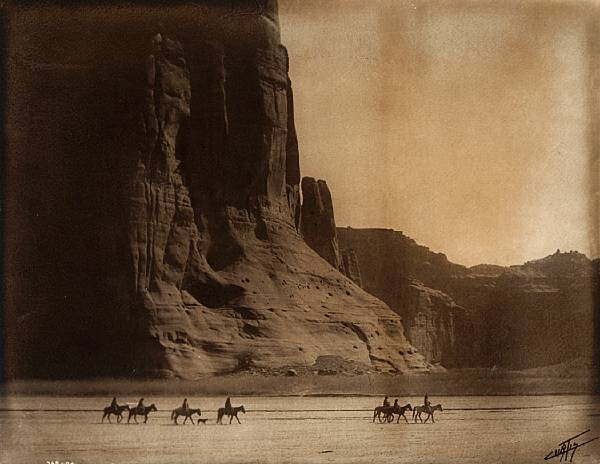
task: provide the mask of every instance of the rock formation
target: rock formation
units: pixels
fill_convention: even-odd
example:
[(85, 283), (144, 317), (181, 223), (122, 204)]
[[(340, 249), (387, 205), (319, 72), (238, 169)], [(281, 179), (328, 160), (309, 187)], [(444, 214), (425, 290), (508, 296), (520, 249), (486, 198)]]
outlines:
[(362, 275), (361, 277), (360, 267), (358, 263), (358, 259), (354, 250), (350, 249), (341, 249), (341, 257), (344, 271), (343, 269), (344, 274), (360, 287), (363, 288)]
[[(16, 277), (7, 292), (7, 367), (11, 376), (143, 375), (192, 377), (206, 372), (225, 372), (250, 365), (263, 368), (312, 365), (321, 356), (335, 356), (381, 369), (405, 372), (429, 369), (422, 355), (406, 341), (400, 316), (338, 272), (342, 267), (335, 237), (331, 196), (324, 182), (303, 181), (305, 217), (301, 217), (299, 151), (295, 131), (288, 54), (280, 42), (276, 1), (239, 1), (220, 9), (198, 1), (194, 7), (67, 11), (38, 11), (35, 25), (18, 9), (11, 11), (12, 65), (9, 129), (11, 152), (7, 203), (14, 213), (7, 218), (8, 274)], [(298, 230), (308, 237), (321, 226), (329, 241), (331, 265), (309, 248)]]
[(304, 177), (302, 180), (302, 194), (303, 198), (302, 209), (302, 233), (307, 244), (336, 269), (343, 270), (337, 237), (332, 198), (329, 188), (324, 180), (316, 180), (310, 177)]
[(469, 357), (461, 341), (468, 333), (469, 325), (465, 309), (455, 303), (451, 297), (442, 292), (424, 285), (420, 278), (424, 276), (431, 278), (447, 269), (456, 271), (462, 267), (454, 268), (443, 255), (431, 253), (427, 248), (418, 246), (413, 240), (395, 231), (383, 229), (362, 229), (338, 228), (338, 235), (342, 249), (352, 249), (361, 273), (362, 285), (365, 290), (382, 299), (403, 318), (407, 336), (411, 341), (429, 361), (442, 364), (446, 367), (453, 367), (461, 364), (464, 357)]
[(402, 308), (397, 311), (402, 315), (407, 337), (430, 362), (442, 364), (446, 367), (457, 367), (462, 365), (466, 354), (463, 346), (465, 337), (469, 337), (469, 323), (464, 309), (456, 304), (451, 297), (440, 291), (429, 288), (417, 281), (413, 281), (408, 285), (402, 287), (400, 291), (404, 295), (402, 299)]
[(302, 192), (303, 198), (301, 218), (302, 218), (301, 229), (304, 239), (309, 246), (331, 265), (349, 278), (361, 288), (362, 282), (359, 265), (354, 250), (350, 249), (339, 249), (332, 197), (330, 190), (324, 180), (316, 180), (310, 177), (304, 177), (302, 181)]
[(351, 247), (356, 252), (365, 289), (383, 300), (402, 316), (408, 338), (432, 362), (441, 361), (446, 367), (459, 366), (465, 367), (496, 366), (522, 368), (555, 364), (577, 357), (592, 358), (594, 346), (594, 308), (598, 301), (598, 264), (575, 252), (559, 253), (518, 266), (477, 265), (469, 268), (449, 262), (443, 254), (434, 253), (403, 234), (392, 230), (338, 228), (340, 247)]

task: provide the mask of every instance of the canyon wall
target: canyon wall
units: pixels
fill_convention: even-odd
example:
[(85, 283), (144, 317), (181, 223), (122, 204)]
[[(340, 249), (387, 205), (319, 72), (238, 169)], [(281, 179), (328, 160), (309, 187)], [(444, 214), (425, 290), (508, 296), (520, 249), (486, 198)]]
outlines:
[[(406, 339), (400, 316), (339, 272), (344, 266), (334, 245), (328, 263), (307, 245), (301, 233), (333, 213), (329, 191), (320, 182), (306, 188), (304, 206), (300, 205), (300, 149), (294, 125), (292, 88), (287, 51), (280, 42), (276, 1), (239, 1), (217, 9), (211, 1), (177, 8), (64, 9), (50, 6), (29, 11), (11, 8), (11, 49), (7, 130), (9, 143), (6, 230), (7, 312), (6, 366), (8, 376), (75, 377), (90, 375), (194, 376), (249, 367), (311, 366), (321, 356), (335, 356), (377, 370), (404, 372), (429, 370), (429, 364)], [(336, 235), (333, 221), (327, 231)]]
[[(364, 289), (383, 300), (402, 317), (408, 338), (430, 362), (441, 364), (446, 367), (453, 367), (464, 364), (471, 354), (463, 340), (472, 335), (467, 311), (441, 290), (428, 284), (433, 278), (437, 279), (442, 275), (461, 272), (464, 268), (449, 263), (444, 255), (431, 253), (428, 249), (419, 246), (411, 239), (395, 231), (384, 229), (363, 229), (337, 228), (337, 234), (342, 249), (351, 249), (356, 257)], [(422, 276), (427, 278), (428, 283), (423, 282)]]
[(303, 236), (307, 244), (335, 268), (343, 272), (344, 268), (342, 262), (337, 238), (332, 197), (330, 190), (324, 180), (316, 180), (310, 177), (304, 177), (301, 182), (303, 202), (302, 201), (301, 228)]
[(344, 274), (360, 287), (363, 288), (363, 283), (357, 256), (355, 251), (352, 249), (342, 249), (340, 253), (344, 270)]
[(592, 261), (577, 252), (556, 253), (545, 258), (514, 266), (479, 265), (470, 268), (452, 263), (442, 254), (433, 252), (401, 233), (394, 230), (338, 228), (339, 246), (352, 248), (356, 253), (365, 289), (389, 304), (403, 319), (408, 338), (432, 362), (441, 361), (445, 366), (526, 368), (560, 363), (579, 357), (590, 359), (594, 357), (594, 330), (598, 297), (598, 261)]

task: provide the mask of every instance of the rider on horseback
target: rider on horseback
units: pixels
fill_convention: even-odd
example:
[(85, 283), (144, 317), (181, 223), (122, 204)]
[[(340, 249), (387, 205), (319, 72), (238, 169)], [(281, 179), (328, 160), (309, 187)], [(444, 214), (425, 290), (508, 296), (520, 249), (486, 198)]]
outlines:
[(117, 397), (113, 397), (113, 399), (110, 405), (110, 407), (113, 411), (117, 411), (118, 406), (116, 398)]
[(143, 403), (144, 399), (145, 398), (140, 398), (140, 399), (136, 407), (137, 410), (139, 411), (143, 411), (145, 407)]
[(385, 396), (385, 397), (383, 401), (383, 405), (384, 407), (388, 407), (390, 406), (388, 398), (388, 396)]
[(428, 401), (428, 397), (427, 392), (424, 397), (424, 406), (428, 412), (431, 408), (431, 404), (429, 400)]
[(188, 403), (187, 398), (185, 398), (181, 407), (183, 410), (187, 412), (189, 410), (189, 406)]
[(230, 397), (227, 397), (226, 401), (225, 402), (225, 406), (224, 406), (226, 411), (229, 412), (232, 410), (231, 402)]
[(394, 402), (393, 406), (395, 409), (399, 407), (398, 401), (399, 401), (397, 397)]

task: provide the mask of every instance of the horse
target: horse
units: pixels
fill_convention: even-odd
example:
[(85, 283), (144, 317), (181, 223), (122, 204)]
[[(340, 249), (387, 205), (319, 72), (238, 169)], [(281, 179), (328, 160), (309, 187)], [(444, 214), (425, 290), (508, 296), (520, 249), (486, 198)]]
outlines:
[(394, 414), (398, 414), (398, 418), (397, 423), (402, 415), (408, 423), (408, 421), (404, 413), (408, 410), (412, 410), (412, 405), (408, 404), (404, 406), (378, 406), (374, 409), (373, 422), (375, 422), (376, 417), (380, 423), (388, 422), (389, 423), (393, 422)]
[(117, 423), (121, 423), (120, 422), (123, 418), (122, 414), (124, 410), (128, 410), (130, 409), (128, 405), (123, 405), (121, 406), (117, 405), (116, 407), (108, 406), (103, 409), (103, 411), (102, 424), (105, 417), (108, 417), (108, 422), (111, 423), (110, 419), (110, 415), (112, 414), (117, 416)]
[(222, 424), (222, 419), (224, 415), (230, 416), (230, 420), (229, 424), (231, 424), (233, 418), (235, 417), (240, 425), (241, 423), (238, 417), (238, 413), (241, 411), (245, 414), (246, 411), (243, 405), (242, 406), (231, 408), (232, 409), (220, 408), (218, 409), (217, 420), (217, 424)]
[[(389, 411), (393, 408), (390, 406), (377, 406), (373, 411), (373, 421), (374, 423), (376, 418), (379, 419), (379, 422), (385, 422), (387, 419), (388, 414), (389, 416)], [(383, 418), (382, 416), (383, 413)]]
[(393, 420), (393, 414), (398, 414), (397, 423), (399, 423), (399, 421), (400, 417), (404, 417), (405, 420), (408, 424), (408, 419), (406, 418), (405, 413), (408, 409), (408, 411), (412, 411), (413, 409), (410, 403), (405, 405), (400, 407), (400, 406), (395, 407), (391, 414), (392, 418), (392, 422)]
[(145, 417), (144, 423), (147, 423), (148, 418), (148, 414), (152, 411), (157, 411), (155, 404), (151, 404), (150, 406), (146, 406), (130, 408), (129, 412), (128, 421), (129, 424), (132, 415), (136, 424), (137, 424), (137, 414)]
[(188, 409), (190, 408), (185, 409), (181, 407), (172, 411), (171, 418), (174, 421), (175, 425), (179, 425), (177, 421), (179, 416), (186, 416), (183, 423), (184, 425), (189, 418), (193, 425), (193, 420), (192, 415), (197, 414), (201, 417), (201, 413), (200, 409)]
[[(393, 421), (393, 415), (392, 411), (394, 410), (394, 406), (378, 406), (374, 408), (373, 423), (377, 417), (380, 423)], [(391, 414), (391, 419), (389, 418)]]
[[(416, 406), (413, 410), (413, 417), (415, 424), (417, 421), (417, 417), (422, 423), (425, 422), (425, 424), (430, 417), (435, 424), (435, 421), (433, 415), (436, 410), (443, 411), (441, 403), (434, 406)], [(425, 421), (421, 418), (421, 414), (425, 412), (428, 416)]]

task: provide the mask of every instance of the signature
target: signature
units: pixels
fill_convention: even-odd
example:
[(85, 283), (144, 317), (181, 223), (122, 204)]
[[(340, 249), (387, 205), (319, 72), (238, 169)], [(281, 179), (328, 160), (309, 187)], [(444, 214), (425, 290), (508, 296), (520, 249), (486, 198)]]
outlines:
[[(567, 458), (571, 463), (576, 450), (580, 447), (584, 445), (600, 438), (600, 437), (596, 437), (582, 443), (579, 443), (573, 440), (591, 431), (589, 429), (585, 431), (567, 439), (559, 444), (555, 449), (547, 454), (544, 459), (547, 460), (555, 458), (560, 457), (559, 461), (563, 461), (567, 462)], [(571, 454), (569, 459), (569, 452)]]

